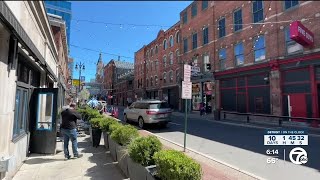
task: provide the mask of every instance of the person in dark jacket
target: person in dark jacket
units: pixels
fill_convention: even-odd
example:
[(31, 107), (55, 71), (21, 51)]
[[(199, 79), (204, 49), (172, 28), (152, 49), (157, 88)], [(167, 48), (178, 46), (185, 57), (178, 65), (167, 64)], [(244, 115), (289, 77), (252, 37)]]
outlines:
[(78, 158), (82, 157), (82, 155), (78, 153), (77, 142), (77, 119), (81, 119), (81, 115), (76, 110), (76, 105), (75, 103), (71, 103), (69, 108), (64, 109), (61, 113), (62, 120), (61, 129), (62, 133), (64, 137), (64, 151), (65, 157), (66, 159), (70, 159), (69, 150), (68, 148), (69, 142), (70, 139), (72, 143), (72, 148), (74, 156), (74, 158)]

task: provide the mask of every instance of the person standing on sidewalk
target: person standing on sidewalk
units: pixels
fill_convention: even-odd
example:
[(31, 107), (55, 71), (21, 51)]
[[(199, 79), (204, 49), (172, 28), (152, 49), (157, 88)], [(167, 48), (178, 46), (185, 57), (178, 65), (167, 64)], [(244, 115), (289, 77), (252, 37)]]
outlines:
[(74, 156), (74, 158), (79, 158), (83, 155), (78, 153), (77, 140), (77, 119), (81, 119), (81, 115), (76, 111), (76, 105), (75, 103), (71, 103), (69, 108), (66, 109), (61, 112), (62, 122), (61, 127), (61, 131), (64, 137), (64, 154), (66, 159), (70, 159), (69, 150), (68, 148), (69, 142), (70, 139), (72, 143), (72, 148)]

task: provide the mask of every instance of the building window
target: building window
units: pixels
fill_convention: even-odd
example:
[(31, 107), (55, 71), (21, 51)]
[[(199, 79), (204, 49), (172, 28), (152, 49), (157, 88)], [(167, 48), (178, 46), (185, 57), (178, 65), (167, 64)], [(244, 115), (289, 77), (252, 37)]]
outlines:
[(183, 45), (184, 52), (185, 54), (188, 50), (188, 39), (186, 38), (182, 41), (184, 42)]
[(186, 10), (183, 14), (183, 24), (186, 24), (188, 20), (188, 15)]
[(180, 73), (178, 68), (176, 71), (176, 83), (179, 83), (180, 81)]
[(153, 69), (153, 62), (151, 60), (150, 65), (150, 71), (154, 70)]
[(235, 64), (238, 65), (242, 65), (244, 62), (244, 54), (243, 43), (241, 43), (243, 42), (239, 43), (237, 45), (236, 44), (234, 49), (235, 57)]
[(151, 57), (153, 57), (153, 48), (151, 48), (150, 51)]
[(153, 78), (151, 76), (150, 81), (151, 88), (153, 85)]
[(210, 66), (209, 55), (204, 55), (203, 58), (204, 72), (206, 72), (210, 71), (211, 67)]
[(205, 27), (203, 30), (203, 45), (207, 44), (209, 42), (208, 31), (208, 27)]
[(158, 52), (158, 46), (156, 44), (155, 49), (155, 54), (159, 53)]
[(170, 60), (169, 61), (170, 65), (174, 64), (173, 63), (173, 55), (172, 51), (169, 55)]
[(234, 31), (238, 31), (242, 29), (242, 10), (240, 9), (234, 12)]
[(150, 86), (149, 85), (149, 79), (147, 77), (146, 82), (146, 87)]
[(299, 3), (299, 1), (298, 0), (294, 0), (288, 1), (290, 0), (285, 0), (285, 5), (284, 3), (285, 7), (285, 11), (286, 10), (293, 7), (298, 5)]
[(148, 73), (149, 67), (149, 63), (146, 63), (146, 73)]
[(173, 81), (173, 72), (171, 70), (169, 73), (169, 80), (171, 84)]
[(218, 24), (219, 38), (224, 37), (226, 35), (225, 26), (225, 18), (223, 18), (219, 20)]
[(163, 49), (166, 50), (167, 48), (167, 42), (166, 38), (163, 42)]
[(180, 41), (180, 32), (177, 32), (176, 35), (176, 43), (179, 43)]
[(207, 9), (208, 5), (208, 1), (202, 1), (202, 10)]
[(163, 82), (165, 85), (166, 81), (166, 72), (164, 72), (163, 75)]
[(221, 70), (226, 69), (226, 49), (224, 48), (222, 49), (220, 49), (219, 52), (219, 56), (220, 68)]
[(254, 49), (255, 61), (260, 61), (265, 59), (266, 58), (265, 55), (266, 51), (265, 53), (265, 39), (263, 35), (261, 36), (259, 36), (255, 39), (254, 44)]
[(254, 1), (252, 5), (253, 6), (252, 9), (253, 13), (252, 11), (253, 15), (253, 21), (254, 23), (262, 21), (264, 19), (263, 16), (263, 1)]
[(180, 62), (179, 51), (179, 50), (176, 50), (175, 54), (176, 52), (176, 58), (178, 63), (182, 63)]
[(197, 2), (194, 2), (192, 5), (191, 10), (192, 12), (191, 13), (192, 18), (193, 17), (197, 15)]
[(16, 91), (15, 106), (14, 118), (13, 135), (13, 139), (17, 138), (20, 135), (26, 132), (26, 128), (28, 113), (28, 91), (27, 89), (18, 87)]
[(197, 57), (193, 57), (192, 60), (192, 65), (194, 66), (198, 66), (198, 61)]
[(155, 71), (158, 71), (158, 60), (156, 60), (155, 65)]
[(158, 84), (158, 78), (159, 77), (155, 76), (155, 86), (159, 85)]
[(303, 46), (298, 43), (290, 38), (290, 29), (291, 28), (287, 27), (285, 29), (285, 41), (286, 43), (287, 55), (290, 55), (299, 53), (303, 52)]
[(163, 65), (165, 68), (167, 64), (166, 60), (166, 56), (164, 56), (163, 59)]
[(173, 47), (174, 43), (174, 40), (172, 34), (169, 39), (170, 47)]
[(193, 39), (192, 43), (192, 47), (193, 49), (197, 48), (197, 33), (196, 33), (192, 35), (192, 39)]

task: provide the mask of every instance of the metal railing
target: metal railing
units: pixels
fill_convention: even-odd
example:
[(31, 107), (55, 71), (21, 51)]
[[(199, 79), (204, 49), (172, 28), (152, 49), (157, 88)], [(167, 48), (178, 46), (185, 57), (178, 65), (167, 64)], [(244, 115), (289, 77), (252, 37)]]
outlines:
[[(289, 121), (291, 119), (303, 120), (307, 121), (308, 124), (311, 124), (312, 121), (316, 121), (320, 122), (320, 118), (315, 118), (299, 117), (281, 116), (265, 114), (260, 114), (248, 113), (244, 113), (228, 111), (221, 111), (219, 112), (223, 114), (223, 119), (226, 119), (226, 114), (232, 114), (237, 115), (246, 116), (246, 122), (249, 123), (250, 123), (250, 118), (251, 116), (258, 117), (266, 117), (273, 118), (278, 119), (278, 125), (281, 126), (283, 121)], [(274, 119), (270, 119), (272, 120)]]

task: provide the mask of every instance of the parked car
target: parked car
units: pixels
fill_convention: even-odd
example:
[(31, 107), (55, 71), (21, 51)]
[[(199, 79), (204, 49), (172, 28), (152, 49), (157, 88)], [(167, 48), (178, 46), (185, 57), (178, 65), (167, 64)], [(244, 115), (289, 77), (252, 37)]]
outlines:
[(168, 103), (164, 101), (156, 100), (142, 100), (133, 103), (127, 108), (124, 111), (124, 121), (128, 122), (129, 121), (133, 121), (138, 122), (140, 128), (144, 128), (145, 124), (159, 124), (164, 127), (168, 126), (167, 125), (171, 120), (170, 121), (172, 111)]

